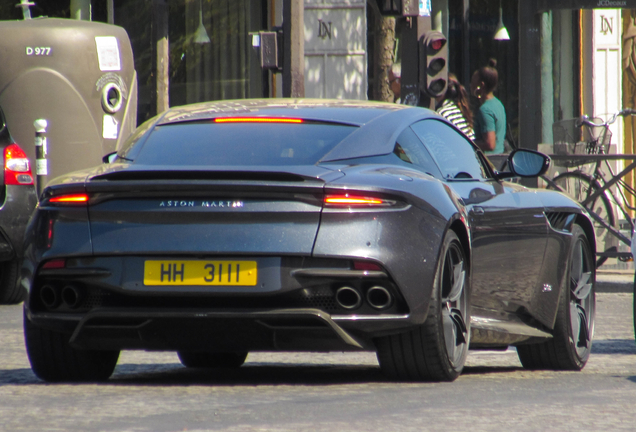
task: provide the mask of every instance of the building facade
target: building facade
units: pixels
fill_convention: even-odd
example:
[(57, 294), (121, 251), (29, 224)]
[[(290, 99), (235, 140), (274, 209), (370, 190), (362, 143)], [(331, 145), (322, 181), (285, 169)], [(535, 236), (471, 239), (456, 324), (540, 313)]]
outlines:
[[(402, 9), (428, 3), (411, 0), (105, 0), (51, 0), (30, 8), (34, 17), (41, 15), (81, 18), (113, 23), (125, 28), (131, 40), (139, 82), (138, 123), (171, 106), (208, 100), (290, 96), (391, 100), (390, 94), (370, 90), (379, 83), (388, 88), (388, 71), (417, 56), (415, 27), (439, 27), (447, 37), (449, 50), (448, 69), (467, 85), (474, 70), (485, 65), (490, 58), (497, 59), (500, 81), (496, 95), (505, 104), (509, 124), (509, 137), (517, 146), (532, 148), (552, 140), (552, 122), (585, 114), (602, 116), (624, 106), (634, 106), (634, 78), (622, 79), (634, 69), (623, 68), (624, 49), (633, 50), (628, 33), (635, 28), (629, 8), (636, 8), (636, 0), (607, 1), (599, 0), (431, 0), (432, 9), (423, 16), (403, 16)], [(285, 42), (279, 44), (279, 60), (284, 64), (295, 64), (285, 80), (285, 70), (261, 68), (258, 32), (278, 30), (285, 34)], [(618, 124), (613, 133), (621, 144), (617, 151), (632, 150), (630, 126), (626, 135)], [(0, 4), (0, 19), (21, 19), (20, 9)], [(500, 20), (508, 31), (509, 40), (492, 39)], [(408, 66), (400, 71), (408, 85)], [(393, 29), (387, 30), (387, 15), (391, 15)], [(619, 2), (622, 9), (613, 9)]]

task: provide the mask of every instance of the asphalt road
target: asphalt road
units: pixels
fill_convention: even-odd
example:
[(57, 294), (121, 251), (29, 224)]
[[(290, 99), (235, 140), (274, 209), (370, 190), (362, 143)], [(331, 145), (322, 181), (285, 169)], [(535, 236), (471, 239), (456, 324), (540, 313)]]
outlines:
[(533, 372), (522, 369), (514, 350), (503, 352), (471, 352), (464, 374), (455, 383), (394, 383), (386, 380), (380, 372), (374, 355), (369, 353), (295, 354), (253, 353), (239, 370), (216, 372), (182, 368), (175, 353), (123, 352), (112, 380), (104, 384), (56, 385), (42, 383), (32, 373), (23, 347), (21, 306), (0, 307), (0, 431), (192, 431), (215, 430), (250, 431), (321, 431), (528, 430), (636, 430), (636, 345), (634, 341), (632, 314), (632, 293), (599, 293), (597, 301), (598, 313), (593, 353), (583, 372)]

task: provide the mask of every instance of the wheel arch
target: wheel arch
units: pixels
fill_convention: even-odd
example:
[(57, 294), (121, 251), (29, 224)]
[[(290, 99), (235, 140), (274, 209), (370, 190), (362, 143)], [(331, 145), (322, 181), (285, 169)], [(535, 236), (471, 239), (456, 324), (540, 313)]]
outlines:
[(451, 223), (449, 229), (454, 231), (457, 236), (458, 237), (463, 249), (466, 256), (467, 261), (470, 266), (471, 262), (471, 250), (469, 233), (467, 228), (461, 219), (457, 219)]
[(583, 230), (586, 236), (592, 250), (593, 255), (596, 256), (597, 249), (596, 244), (596, 238), (595, 233), (592, 222), (589, 218), (582, 214), (578, 214), (575, 220), (575, 223), (580, 226)]

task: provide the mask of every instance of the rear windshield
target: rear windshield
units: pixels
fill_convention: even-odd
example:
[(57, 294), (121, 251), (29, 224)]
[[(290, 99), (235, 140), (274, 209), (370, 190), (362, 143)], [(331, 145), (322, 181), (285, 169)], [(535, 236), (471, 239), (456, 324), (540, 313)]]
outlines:
[[(274, 166), (315, 164), (358, 127), (320, 123), (287, 124), (277, 123), (245, 123), (225, 124), (203, 123), (181, 123), (156, 127), (145, 142), (141, 140), (126, 152), (127, 157), (134, 159), (134, 163), (149, 165), (199, 165), (232, 166), (270, 165)], [(142, 148), (133, 148), (142, 144)]]

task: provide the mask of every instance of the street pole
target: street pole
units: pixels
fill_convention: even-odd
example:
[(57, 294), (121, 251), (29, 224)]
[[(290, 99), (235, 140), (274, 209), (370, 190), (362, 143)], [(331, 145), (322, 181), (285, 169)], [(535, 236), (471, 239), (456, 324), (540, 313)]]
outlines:
[(284, 56), (283, 77), (283, 97), (301, 98), (305, 96), (304, 79), (304, 4), (303, 0), (283, 0), (283, 7)]
[(48, 162), (46, 158), (47, 154), (47, 144), (46, 131), (48, 124), (47, 120), (43, 119), (34, 120), (35, 134), (36, 176), (37, 195), (39, 199), (45, 184), (48, 173)]

